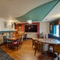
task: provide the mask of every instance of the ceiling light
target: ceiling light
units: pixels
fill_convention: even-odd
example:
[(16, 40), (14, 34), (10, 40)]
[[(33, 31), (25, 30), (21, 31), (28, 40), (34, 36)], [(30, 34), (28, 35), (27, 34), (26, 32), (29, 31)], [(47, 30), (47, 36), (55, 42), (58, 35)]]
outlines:
[(32, 24), (32, 20), (30, 20), (26, 21), (30, 24)]

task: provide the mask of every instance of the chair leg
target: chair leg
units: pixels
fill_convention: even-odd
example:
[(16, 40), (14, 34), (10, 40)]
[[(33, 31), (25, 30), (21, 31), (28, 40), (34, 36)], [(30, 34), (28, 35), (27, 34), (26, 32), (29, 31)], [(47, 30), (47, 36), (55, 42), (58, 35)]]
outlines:
[(10, 47), (10, 45), (11, 44), (7, 43), (6, 42), (5, 47)]
[(34, 54), (35, 56), (36, 54), (36, 48)]
[(8, 43), (6, 43), (6, 47), (8, 47)]
[(5, 47), (7, 47), (7, 43), (5, 43)]
[(18, 46), (17, 49), (18, 51)]
[(17, 51), (19, 47), (19, 46), (18, 44), (17, 47)]

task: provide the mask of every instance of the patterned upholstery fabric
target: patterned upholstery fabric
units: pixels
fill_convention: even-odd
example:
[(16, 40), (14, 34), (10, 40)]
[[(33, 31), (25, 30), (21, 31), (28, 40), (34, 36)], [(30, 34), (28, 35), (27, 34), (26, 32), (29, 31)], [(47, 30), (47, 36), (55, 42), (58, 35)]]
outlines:
[(13, 42), (11, 40), (7, 40), (8, 37), (9, 39), (9, 36), (5, 36), (4, 40), (6, 41), (4, 42)]
[(13, 44), (20, 44), (17, 42), (13, 42)]

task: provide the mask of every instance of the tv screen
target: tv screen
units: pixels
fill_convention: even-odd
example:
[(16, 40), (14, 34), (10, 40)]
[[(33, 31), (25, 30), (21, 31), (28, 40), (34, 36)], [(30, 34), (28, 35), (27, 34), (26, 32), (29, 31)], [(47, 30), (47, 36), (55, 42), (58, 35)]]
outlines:
[(25, 25), (25, 32), (37, 32), (37, 25)]

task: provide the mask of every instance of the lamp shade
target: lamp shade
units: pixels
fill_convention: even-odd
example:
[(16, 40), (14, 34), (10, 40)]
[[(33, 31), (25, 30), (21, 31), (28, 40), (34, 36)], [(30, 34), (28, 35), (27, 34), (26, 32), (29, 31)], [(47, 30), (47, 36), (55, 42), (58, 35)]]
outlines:
[(30, 20), (26, 21), (30, 24), (32, 24), (32, 20)]

